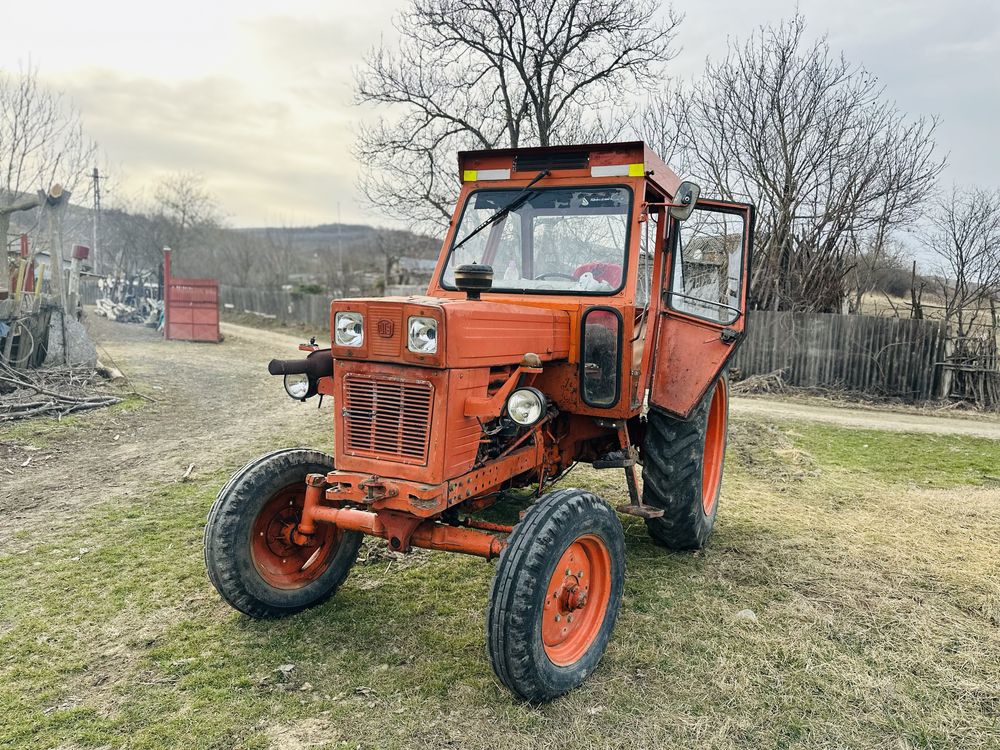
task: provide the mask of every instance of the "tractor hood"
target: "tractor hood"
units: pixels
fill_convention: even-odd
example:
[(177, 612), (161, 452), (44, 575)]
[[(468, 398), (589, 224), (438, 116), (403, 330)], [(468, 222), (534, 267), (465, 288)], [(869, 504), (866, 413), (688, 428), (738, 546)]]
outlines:
[[(432, 367), (465, 368), (518, 364), (527, 352), (535, 353), (544, 361), (567, 359), (570, 347), (570, 316), (566, 311), (474, 300), (418, 296), (336, 300), (331, 305), (332, 354), (335, 359), (381, 361)], [(431, 336), (436, 342), (436, 352), (414, 352), (409, 344), (409, 329), (414, 322), (435, 329)], [(341, 317), (342, 322), (357, 322), (356, 316), (360, 315), (361, 342), (356, 346), (346, 346), (337, 342), (338, 313), (353, 313), (347, 318)]]

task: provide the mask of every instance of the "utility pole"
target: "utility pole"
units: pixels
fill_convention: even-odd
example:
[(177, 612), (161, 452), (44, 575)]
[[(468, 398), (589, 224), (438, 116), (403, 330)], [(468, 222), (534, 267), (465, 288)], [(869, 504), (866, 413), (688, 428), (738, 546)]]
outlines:
[(347, 297), (346, 282), (346, 277), (345, 272), (342, 239), (341, 208), (340, 201), (337, 204), (337, 246), (339, 265), (340, 287), (340, 298)]
[(95, 166), (92, 173), (94, 206), (93, 211), (93, 232), (91, 250), (91, 261), (96, 274), (98, 271), (98, 241), (100, 221), (101, 204), (100, 183), (101, 176), (97, 167)]

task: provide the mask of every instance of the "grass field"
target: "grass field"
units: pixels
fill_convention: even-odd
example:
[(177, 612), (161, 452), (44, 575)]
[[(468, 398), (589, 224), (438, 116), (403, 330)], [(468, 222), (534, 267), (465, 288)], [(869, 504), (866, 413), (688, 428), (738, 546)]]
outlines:
[[(456, 555), (422, 552), (400, 558), (371, 542), (341, 592), (321, 608), (278, 622), (253, 622), (224, 606), (206, 579), (201, 548), (203, 521), (226, 472), (188, 483), (166, 483), (141, 496), (109, 496), (61, 532), (16, 539), (17, 553), (0, 555), (0, 747), (31, 748), (577, 747), (646, 748), (963, 748), (1000, 747), (1000, 491), (989, 479), (1000, 465), (1000, 442), (967, 438), (905, 435), (798, 424), (774, 426), (734, 423), (716, 535), (702, 554), (670, 554), (650, 544), (640, 521), (625, 520), (629, 548), (624, 609), (603, 665), (584, 687), (544, 707), (517, 703), (492, 676), (484, 647), (484, 613), (493, 564)], [(613, 503), (622, 501), (620, 476), (578, 468), (563, 483), (597, 490)], [(44, 440), (58, 442), (62, 426), (44, 428)], [(755, 612), (756, 623), (733, 618), (745, 607)]]

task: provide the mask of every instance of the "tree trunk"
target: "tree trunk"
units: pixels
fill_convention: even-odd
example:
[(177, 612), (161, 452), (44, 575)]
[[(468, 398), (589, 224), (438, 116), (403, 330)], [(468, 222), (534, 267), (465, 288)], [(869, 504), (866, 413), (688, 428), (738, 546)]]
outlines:
[(918, 319), (923, 319), (923, 314), (921, 304), (921, 296), (917, 290), (917, 282), (916, 261), (914, 261), (912, 266), (911, 283), (911, 318)]
[(10, 217), (9, 213), (0, 211), (0, 293), (11, 291), (9, 288), (10, 269), (8, 264), (7, 249), (7, 239), (10, 222)]

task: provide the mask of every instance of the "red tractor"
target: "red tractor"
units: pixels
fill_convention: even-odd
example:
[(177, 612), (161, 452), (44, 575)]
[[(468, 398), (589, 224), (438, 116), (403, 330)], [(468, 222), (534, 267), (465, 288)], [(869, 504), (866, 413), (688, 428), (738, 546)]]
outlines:
[[(335, 403), (335, 453), (288, 449), (261, 457), (239, 470), (218, 494), (205, 529), (205, 554), (210, 579), (225, 601), (253, 618), (289, 615), (328, 600), (346, 578), (365, 534), (385, 538), (391, 549), (406, 553), (413, 546), (499, 559), (487, 609), (487, 648), (496, 674), (518, 696), (538, 703), (574, 689), (598, 666), (619, 614), (625, 577), (624, 534), (617, 512), (643, 517), (653, 539), (671, 549), (700, 549), (712, 534), (718, 507), (728, 420), (727, 363), (744, 335), (754, 211), (751, 205), (700, 199), (698, 186), (680, 180), (643, 142), (627, 143), (465, 152), (458, 156), (463, 188), (426, 296), (333, 300), (330, 347), (302, 346), (308, 357), (269, 363), (294, 400), (327, 394)], [(583, 488), (545, 491), (579, 461), (623, 473), (631, 501), (616, 509)], [(508, 490), (534, 486), (537, 498), (512, 527), (476, 518)]]

